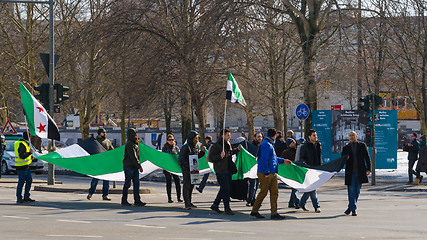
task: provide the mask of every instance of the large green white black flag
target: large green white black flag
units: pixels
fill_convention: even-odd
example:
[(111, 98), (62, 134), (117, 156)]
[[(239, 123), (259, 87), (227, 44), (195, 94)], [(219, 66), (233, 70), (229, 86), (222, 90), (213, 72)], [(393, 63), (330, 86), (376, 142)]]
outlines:
[(232, 102), (241, 104), (242, 106), (246, 106), (246, 103), (243, 96), (241, 91), (236, 81), (232, 75), (230, 71), (229, 73), (227, 83), (227, 90), (226, 99), (228, 99)]

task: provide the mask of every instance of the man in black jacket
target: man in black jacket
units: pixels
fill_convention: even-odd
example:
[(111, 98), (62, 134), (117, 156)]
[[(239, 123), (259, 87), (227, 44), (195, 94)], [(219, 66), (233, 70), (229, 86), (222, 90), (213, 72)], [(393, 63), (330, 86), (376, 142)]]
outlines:
[(195, 184), (191, 184), (190, 172), (189, 155), (196, 155), (200, 158), (204, 157), (206, 146), (199, 146), (198, 142), (199, 134), (195, 131), (190, 131), (187, 136), (187, 143), (182, 146), (179, 153), (178, 159), (178, 163), (181, 168), (183, 176), (183, 196), (185, 204), (185, 210), (189, 210), (193, 208), (197, 208), (192, 202), (192, 192)]
[(344, 212), (347, 216), (351, 212), (353, 216), (357, 216), (356, 209), (357, 209), (356, 204), (359, 196), (362, 183), (368, 183), (368, 175), (370, 174), (371, 164), (370, 157), (365, 143), (357, 141), (357, 134), (354, 130), (349, 133), (349, 139), (350, 143), (345, 146), (342, 151), (342, 156), (347, 155), (348, 157), (346, 162), (345, 175), (345, 185), (347, 185), (348, 193), (348, 198), (349, 202), (347, 210)]
[(408, 153), (408, 174), (409, 180), (407, 184), (412, 184), (413, 182), (413, 175), (416, 175), (415, 170), (414, 172), (413, 167), (415, 163), (418, 159), (419, 149), (419, 143), (417, 139), (417, 133), (415, 132), (414, 131), (411, 135), (411, 142), (409, 143), (404, 147), (404, 151), (407, 151)]
[(208, 153), (208, 158), (210, 162), (213, 162), (215, 171), (217, 178), (218, 184), (221, 186), (214, 202), (210, 208), (214, 211), (218, 213), (222, 212), (219, 208), (220, 201), (223, 200), (225, 214), (230, 215), (234, 215), (230, 207), (230, 195), (232, 176), (232, 165), (234, 164), (232, 161), (232, 155), (237, 153), (241, 150), (240, 145), (238, 148), (232, 149), (229, 141), (231, 137), (231, 131), (226, 128), (220, 133), (220, 137), (218, 140), (210, 149)]
[[(317, 132), (313, 129), (308, 130), (308, 141), (302, 145), (300, 152), (300, 161), (309, 166), (317, 166), (322, 165), (321, 145), (317, 138)], [(310, 197), (314, 208), (316, 213), (320, 213), (321, 212), (316, 190), (309, 192), (305, 192), (301, 198), (300, 203), (300, 207), (305, 211), (309, 211), (305, 206), (308, 197)]]
[(142, 202), (140, 198), (139, 191), (140, 185), (139, 172), (143, 172), (143, 169), (140, 164), (139, 147), (138, 139), (136, 130), (130, 127), (127, 132), (127, 141), (125, 147), (124, 157), (123, 162), (123, 166), (125, 177), (125, 182), (123, 188), (121, 204), (124, 206), (132, 206), (127, 200), (128, 196), (128, 190), (130, 186), (132, 180), (133, 184), (134, 204), (136, 206), (145, 206), (147, 203)]

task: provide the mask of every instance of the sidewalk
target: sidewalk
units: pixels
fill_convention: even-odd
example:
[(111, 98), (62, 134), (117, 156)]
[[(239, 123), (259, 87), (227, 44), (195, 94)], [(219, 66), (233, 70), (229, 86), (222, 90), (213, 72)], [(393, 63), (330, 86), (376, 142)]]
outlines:
[[(87, 192), (90, 185), (90, 177), (79, 177), (63, 175), (56, 178), (55, 185), (47, 185), (47, 181), (43, 179), (47, 177), (43, 175), (34, 177), (33, 178), (33, 185), (34, 191), (59, 192), (69, 193), (72, 192)], [(366, 191), (384, 191), (407, 192), (427, 192), (427, 183), (423, 182), (418, 185), (406, 185), (406, 182), (401, 180), (397, 180), (393, 177), (387, 176), (376, 176), (376, 185), (371, 185), (372, 181), (370, 176), (368, 184), (363, 184), (363, 189)], [(340, 172), (320, 188), (323, 191), (342, 190), (346, 189), (344, 182), (344, 173)], [(141, 180), (141, 194), (151, 194), (156, 193), (155, 189), (160, 185), (163, 186), (165, 182), (157, 177), (155, 181), (151, 181)], [(7, 175), (0, 178), (0, 185), (6, 186), (4, 185), (16, 186), (18, 180), (16, 175)], [(112, 188), (114, 184), (110, 183), (110, 194), (121, 194), (122, 192), (123, 182), (116, 182), (116, 188)], [(215, 179), (215, 175), (211, 173), (207, 186), (217, 186)], [(102, 183), (99, 183), (97, 187), (97, 193), (101, 193)], [(285, 184), (279, 183), (279, 189), (289, 188)], [(132, 193), (132, 186), (130, 189), (130, 193)]]

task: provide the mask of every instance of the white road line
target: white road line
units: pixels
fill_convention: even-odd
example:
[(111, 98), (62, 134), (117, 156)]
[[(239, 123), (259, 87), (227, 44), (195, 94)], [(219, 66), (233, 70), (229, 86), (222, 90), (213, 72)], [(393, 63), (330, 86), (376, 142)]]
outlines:
[(1, 217), (9, 218), (22, 219), (30, 219), (27, 217), (13, 216), (9, 216), (5, 215)]
[(86, 221), (72, 220), (61, 219), (57, 219), (57, 221), (62, 222), (78, 223), (86, 223), (84, 224), (88, 223), (92, 223), (93, 222)]
[(144, 225), (128, 224), (124, 224), (127, 226), (136, 227), (151, 228), (161, 229), (165, 229), (167, 227), (161, 226), (156, 226)]
[(48, 237), (62, 237), (77, 238), (103, 238), (103, 236), (93, 235), (45, 235)]
[(240, 234), (244, 234), (253, 235), (257, 233), (253, 232), (237, 232), (233, 231), (217, 230), (208, 230), (208, 232), (212, 232), (225, 233), (229, 233)]

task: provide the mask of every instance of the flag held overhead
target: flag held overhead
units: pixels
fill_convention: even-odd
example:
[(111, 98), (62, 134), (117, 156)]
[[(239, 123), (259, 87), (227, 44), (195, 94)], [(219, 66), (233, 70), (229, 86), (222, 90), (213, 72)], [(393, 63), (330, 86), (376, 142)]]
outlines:
[(232, 75), (230, 71), (229, 73), (227, 83), (227, 90), (226, 99), (228, 99), (232, 102), (241, 104), (242, 106), (246, 106), (246, 103), (241, 91), (236, 81)]
[(20, 81), (20, 86), (21, 98), (29, 130), (33, 136), (37, 135), (41, 138), (47, 138), (56, 140), (60, 141), (60, 136), (58, 127), (50, 116), (46, 111), (46, 110), (37, 100), (26, 88)]

